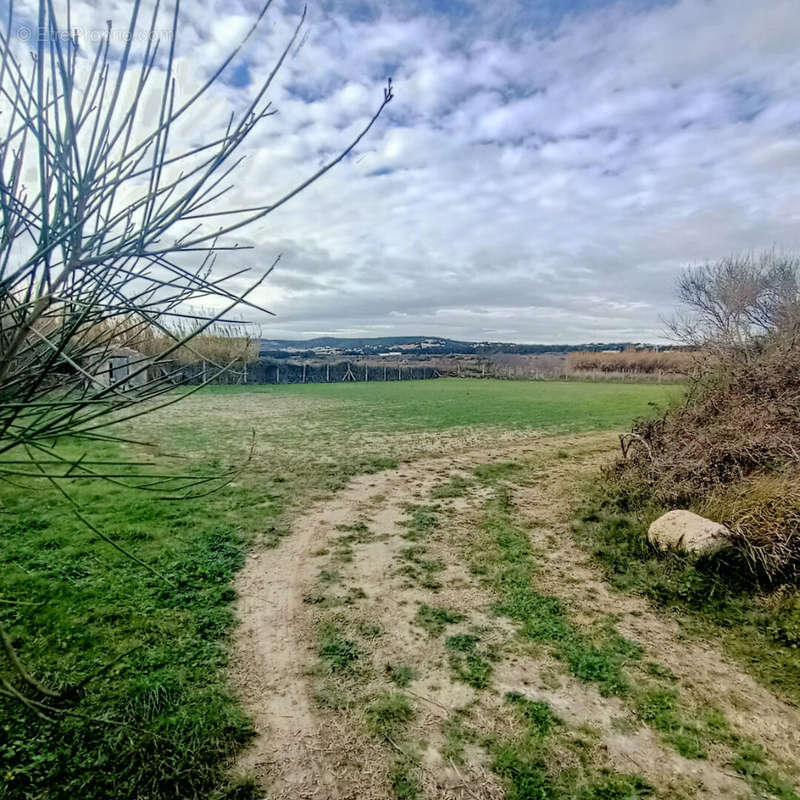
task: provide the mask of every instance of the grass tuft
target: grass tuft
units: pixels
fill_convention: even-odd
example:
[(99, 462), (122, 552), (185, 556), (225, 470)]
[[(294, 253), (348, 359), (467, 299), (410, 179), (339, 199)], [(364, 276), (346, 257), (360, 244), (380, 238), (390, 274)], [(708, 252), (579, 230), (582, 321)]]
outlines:
[(319, 633), (319, 645), (318, 654), (323, 663), (330, 672), (352, 672), (355, 663), (362, 655), (361, 650), (355, 642), (346, 638), (335, 624), (328, 622), (321, 625)]
[(446, 646), (450, 652), (450, 662), (455, 678), (477, 689), (487, 688), (493, 670), (492, 666), (481, 653), (478, 647), (479, 638), (472, 634), (459, 634), (449, 637), (446, 641)]
[(433, 606), (422, 604), (419, 609), (414, 619), (415, 623), (426, 630), (430, 636), (438, 636), (442, 634), (448, 625), (456, 624), (464, 620), (465, 616), (461, 613), (443, 607)]
[(372, 733), (384, 737), (396, 737), (414, 716), (414, 709), (408, 696), (399, 691), (392, 691), (382, 693), (366, 707), (365, 712), (368, 727)]

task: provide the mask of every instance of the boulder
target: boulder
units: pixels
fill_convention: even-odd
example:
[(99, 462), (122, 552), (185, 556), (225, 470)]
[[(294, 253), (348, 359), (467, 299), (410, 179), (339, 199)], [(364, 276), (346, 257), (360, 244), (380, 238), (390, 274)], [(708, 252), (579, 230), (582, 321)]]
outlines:
[(673, 510), (661, 516), (650, 525), (648, 532), (648, 540), (660, 550), (672, 549), (699, 556), (713, 554), (730, 546), (733, 540), (731, 532), (726, 526), (703, 517), (687, 510)]

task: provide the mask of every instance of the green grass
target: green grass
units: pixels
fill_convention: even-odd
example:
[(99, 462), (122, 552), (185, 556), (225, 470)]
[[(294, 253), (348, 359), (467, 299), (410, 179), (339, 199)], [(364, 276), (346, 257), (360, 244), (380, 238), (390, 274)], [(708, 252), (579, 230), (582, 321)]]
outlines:
[(392, 681), (396, 685), (401, 688), (405, 688), (413, 682), (418, 679), (419, 675), (418, 671), (413, 667), (405, 665), (398, 665), (388, 664), (385, 669), (387, 675)]
[(408, 696), (399, 691), (383, 692), (365, 708), (365, 713), (368, 727), (372, 733), (382, 737), (397, 737), (412, 719), (414, 715), (414, 709)]
[[(239, 486), (196, 501), (158, 501), (148, 494), (118, 486), (74, 481), (68, 489), (97, 526), (171, 580), (171, 587), (101, 541), (71, 514), (56, 491), (39, 484), (34, 491), (4, 485), (0, 494), (0, 581), (3, 589), (0, 615), (24, 661), (37, 677), (64, 693), (53, 705), (84, 716), (54, 715), (55, 722), (44, 721), (18, 705), (3, 701), (0, 711), (0, 798), (134, 797), (192, 797), (225, 785), (223, 763), (251, 736), (251, 725), (230, 693), (224, 673), (228, 659), (228, 636), (233, 624), (233, 577), (243, 563), (247, 543), (257, 538), (276, 543), (283, 530), (284, 485), (267, 480), (257, 499), (249, 489)], [(92, 453), (98, 458), (118, 457), (117, 448), (97, 445)], [(127, 727), (84, 719), (125, 721)]]
[(637, 692), (635, 698), (636, 709), (641, 719), (661, 733), (666, 742), (673, 746), (681, 756), (691, 759), (701, 759), (706, 757), (706, 745), (705, 738), (696, 723), (689, 719), (679, 708), (677, 691), (671, 688), (650, 687)]
[(407, 529), (403, 536), (410, 541), (420, 541), (424, 539), (439, 526), (438, 506), (420, 505), (409, 505), (405, 511), (406, 518), (400, 523)]
[(447, 638), (445, 643), (448, 650), (451, 668), (456, 679), (477, 689), (488, 688), (493, 668), (487, 659), (488, 655), (479, 646), (479, 637), (473, 634), (458, 634)]
[[(148, 563), (170, 576), (177, 586), (171, 588), (120, 555), (71, 517), (62, 498), (43, 484), (27, 490), (4, 484), (0, 489), (0, 577), (3, 601), (27, 601), (31, 606), (0, 602), (0, 614), (23, 658), (38, 677), (67, 690), (98, 674), (59, 703), (80, 716), (60, 716), (55, 723), (45, 722), (16, 704), (2, 703), (0, 713), (0, 798), (66, 799), (222, 797), (227, 788), (226, 765), (251, 735), (251, 729), (225, 679), (233, 621), (233, 580), (249, 545), (278, 545), (293, 511), (342, 487), (354, 475), (391, 468), (426, 446), (405, 434), (444, 431), (469, 426), (527, 428), (553, 432), (616, 428), (676, 393), (675, 386), (438, 380), (426, 382), (211, 388), (119, 430), (123, 436), (155, 443), (151, 449), (96, 444), (87, 450), (90, 458), (154, 459), (167, 471), (209, 474), (247, 461), (253, 432), (254, 453), (241, 476), (218, 494), (188, 502), (165, 501), (149, 493), (74, 480), (67, 488), (96, 525)], [(332, 670), (352, 668), (359, 662), (346, 637), (330, 635), (321, 659)], [(424, 507), (411, 513), (407, 536), (421, 541), (436, 527), (435, 507)], [(369, 534), (355, 524), (335, 549), (336, 560), (347, 561), (350, 545)], [(125, 720), (127, 729), (92, 721), (84, 717)], [(240, 800), (249, 789), (244, 782), (229, 790)], [(435, 567), (420, 571), (420, 577), (435, 583)], [(366, 445), (354, 446), (353, 434), (364, 434)], [(308, 602), (329, 602), (319, 593)], [(62, 442), (78, 456), (86, 452)]]
[[(506, 694), (505, 700), (523, 728), (518, 735), (500, 740), (488, 739), (487, 744), (492, 758), (491, 767), (506, 783), (506, 800), (634, 800), (651, 796), (654, 790), (641, 776), (597, 768), (590, 762), (591, 744), (569, 733), (546, 703), (531, 700), (516, 692)], [(572, 765), (560, 769), (551, 754), (557, 745), (560, 750), (569, 752)]]
[(469, 488), (473, 483), (466, 478), (457, 474), (452, 476), (444, 483), (435, 487), (431, 492), (432, 499), (446, 499), (464, 496)]
[(395, 762), (390, 775), (390, 779), (393, 796), (398, 800), (415, 800), (422, 796), (423, 788), (419, 775), (420, 769), (411, 759), (400, 757)]
[[(572, 432), (625, 428), (632, 418), (648, 413), (650, 403), (664, 404), (681, 393), (681, 387), (673, 385), (543, 381), (502, 381), (471, 379), (435, 379), (437, 380), (382, 383), (353, 383), (244, 387), (216, 387), (204, 391), (230, 398), (242, 393), (280, 397), (285, 396), (325, 400), (334, 406), (322, 411), (322, 419), (349, 429), (369, 428), (375, 430), (407, 431), (438, 430), (468, 425), (493, 425), (508, 428), (531, 428)], [(341, 406), (347, 406), (349, 413), (341, 414)]]
[(442, 634), (448, 625), (456, 624), (464, 620), (464, 615), (458, 612), (443, 607), (433, 606), (422, 604), (419, 609), (414, 619), (415, 623), (422, 627), (432, 636), (438, 636)]
[(322, 662), (329, 671), (334, 673), (351, 672), (356, 662), (362, 655), (361, 649), (356, 642), (346, 638), (338, 626), (334, 623), (326, 622), (321, 625), (319, 633), (319, 641), (318, 654)]

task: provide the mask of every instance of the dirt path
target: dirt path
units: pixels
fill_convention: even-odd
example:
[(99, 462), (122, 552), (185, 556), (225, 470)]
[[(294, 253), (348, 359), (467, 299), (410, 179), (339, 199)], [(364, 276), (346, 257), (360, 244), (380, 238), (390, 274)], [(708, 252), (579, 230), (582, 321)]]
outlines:
[(753, 738), (781, 763), (791, 763), (800, 749), (800, 716), (734, 667), (712, 644), (687, 641), (675, 625), (652, 611), (643, 600), (613, 594), (568, 534), (568, 494), (607, 456), (612, 441), (605, 435), (546, 438), (532, 435), (510, 446), (458, 453), (355, 479), (344, 490), (295, 519), (292, 532), (276, 549), (252, 553), (240, 575), (234, 682), (259, 734), (238, 765), (264, 784), (269, 798), (501, 798), (505, 794), (498, 764), (498, 743), (528, 741), (504, 700), (509, 692), (546, 704), (561, 722), (547, 757), (581, 776), (634, 772), (644, 777), (661, 797), (749, 797), (753, 788), (728, 767), (725, 747), (694, 760), (679, 755), (656, 730), (637, 719), (627, 698), (603, 696), (594, 685), (574, 678), (548, 647), (532, 647), (520, 638), (520, 626), (495, 611), (494, 600), (469, 555), (486, 506), (498, 484), (474, 479), (474, 468), (526, 462), (534, 481), (503, 481), (524, 520), (539, 562), (536, 590), (562, 601), (576, 625), (587, 627), (612, 616), (619, 632), (675, 674), (690, 707), (721, 709), (734, 731)]

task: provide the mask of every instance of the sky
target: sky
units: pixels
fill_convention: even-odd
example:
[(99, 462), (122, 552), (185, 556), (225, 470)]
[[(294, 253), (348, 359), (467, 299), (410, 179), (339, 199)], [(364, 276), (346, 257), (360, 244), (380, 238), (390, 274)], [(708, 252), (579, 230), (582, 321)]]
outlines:
[[(674, 283), (681, 268), (746, 250), (800, 250), (800, 15), (797, 0), (492, 0), (311, 0), (302, 32), (269, 92), (276, 114), (262, 121), (246, 143), (247, 160), (234, 172), (237, 205), (269, 204), (349, 144), (381, 103), (386, 79), (391, 76), (396, 96), (351, 156), (296, 198), (235, 237), (252, 250), (221, 255), (218, 270), (246, 266), (261, 272), (280, 254), (282, 259), (257, 298), (276, 315), (258, 319), (264, 337), (435, 335), (459, 339), (528, 342), (661, 341), (674, 304)], [(176, 131), (177, 145), (192, 143), (225, 123), (229, 110), (241, 108), (272, 68), (302, 9), (294, 1), (274, 0), (259, 31), (203, 107)], [(181, 91), (189, 91), (239, 41), (259, 10), (251, 0), (184, 0), (177, 40)], [(129, 5), (120, 0), (97, 9), (74, 3), (76, 17), (107, 16), (123, 27)]]

